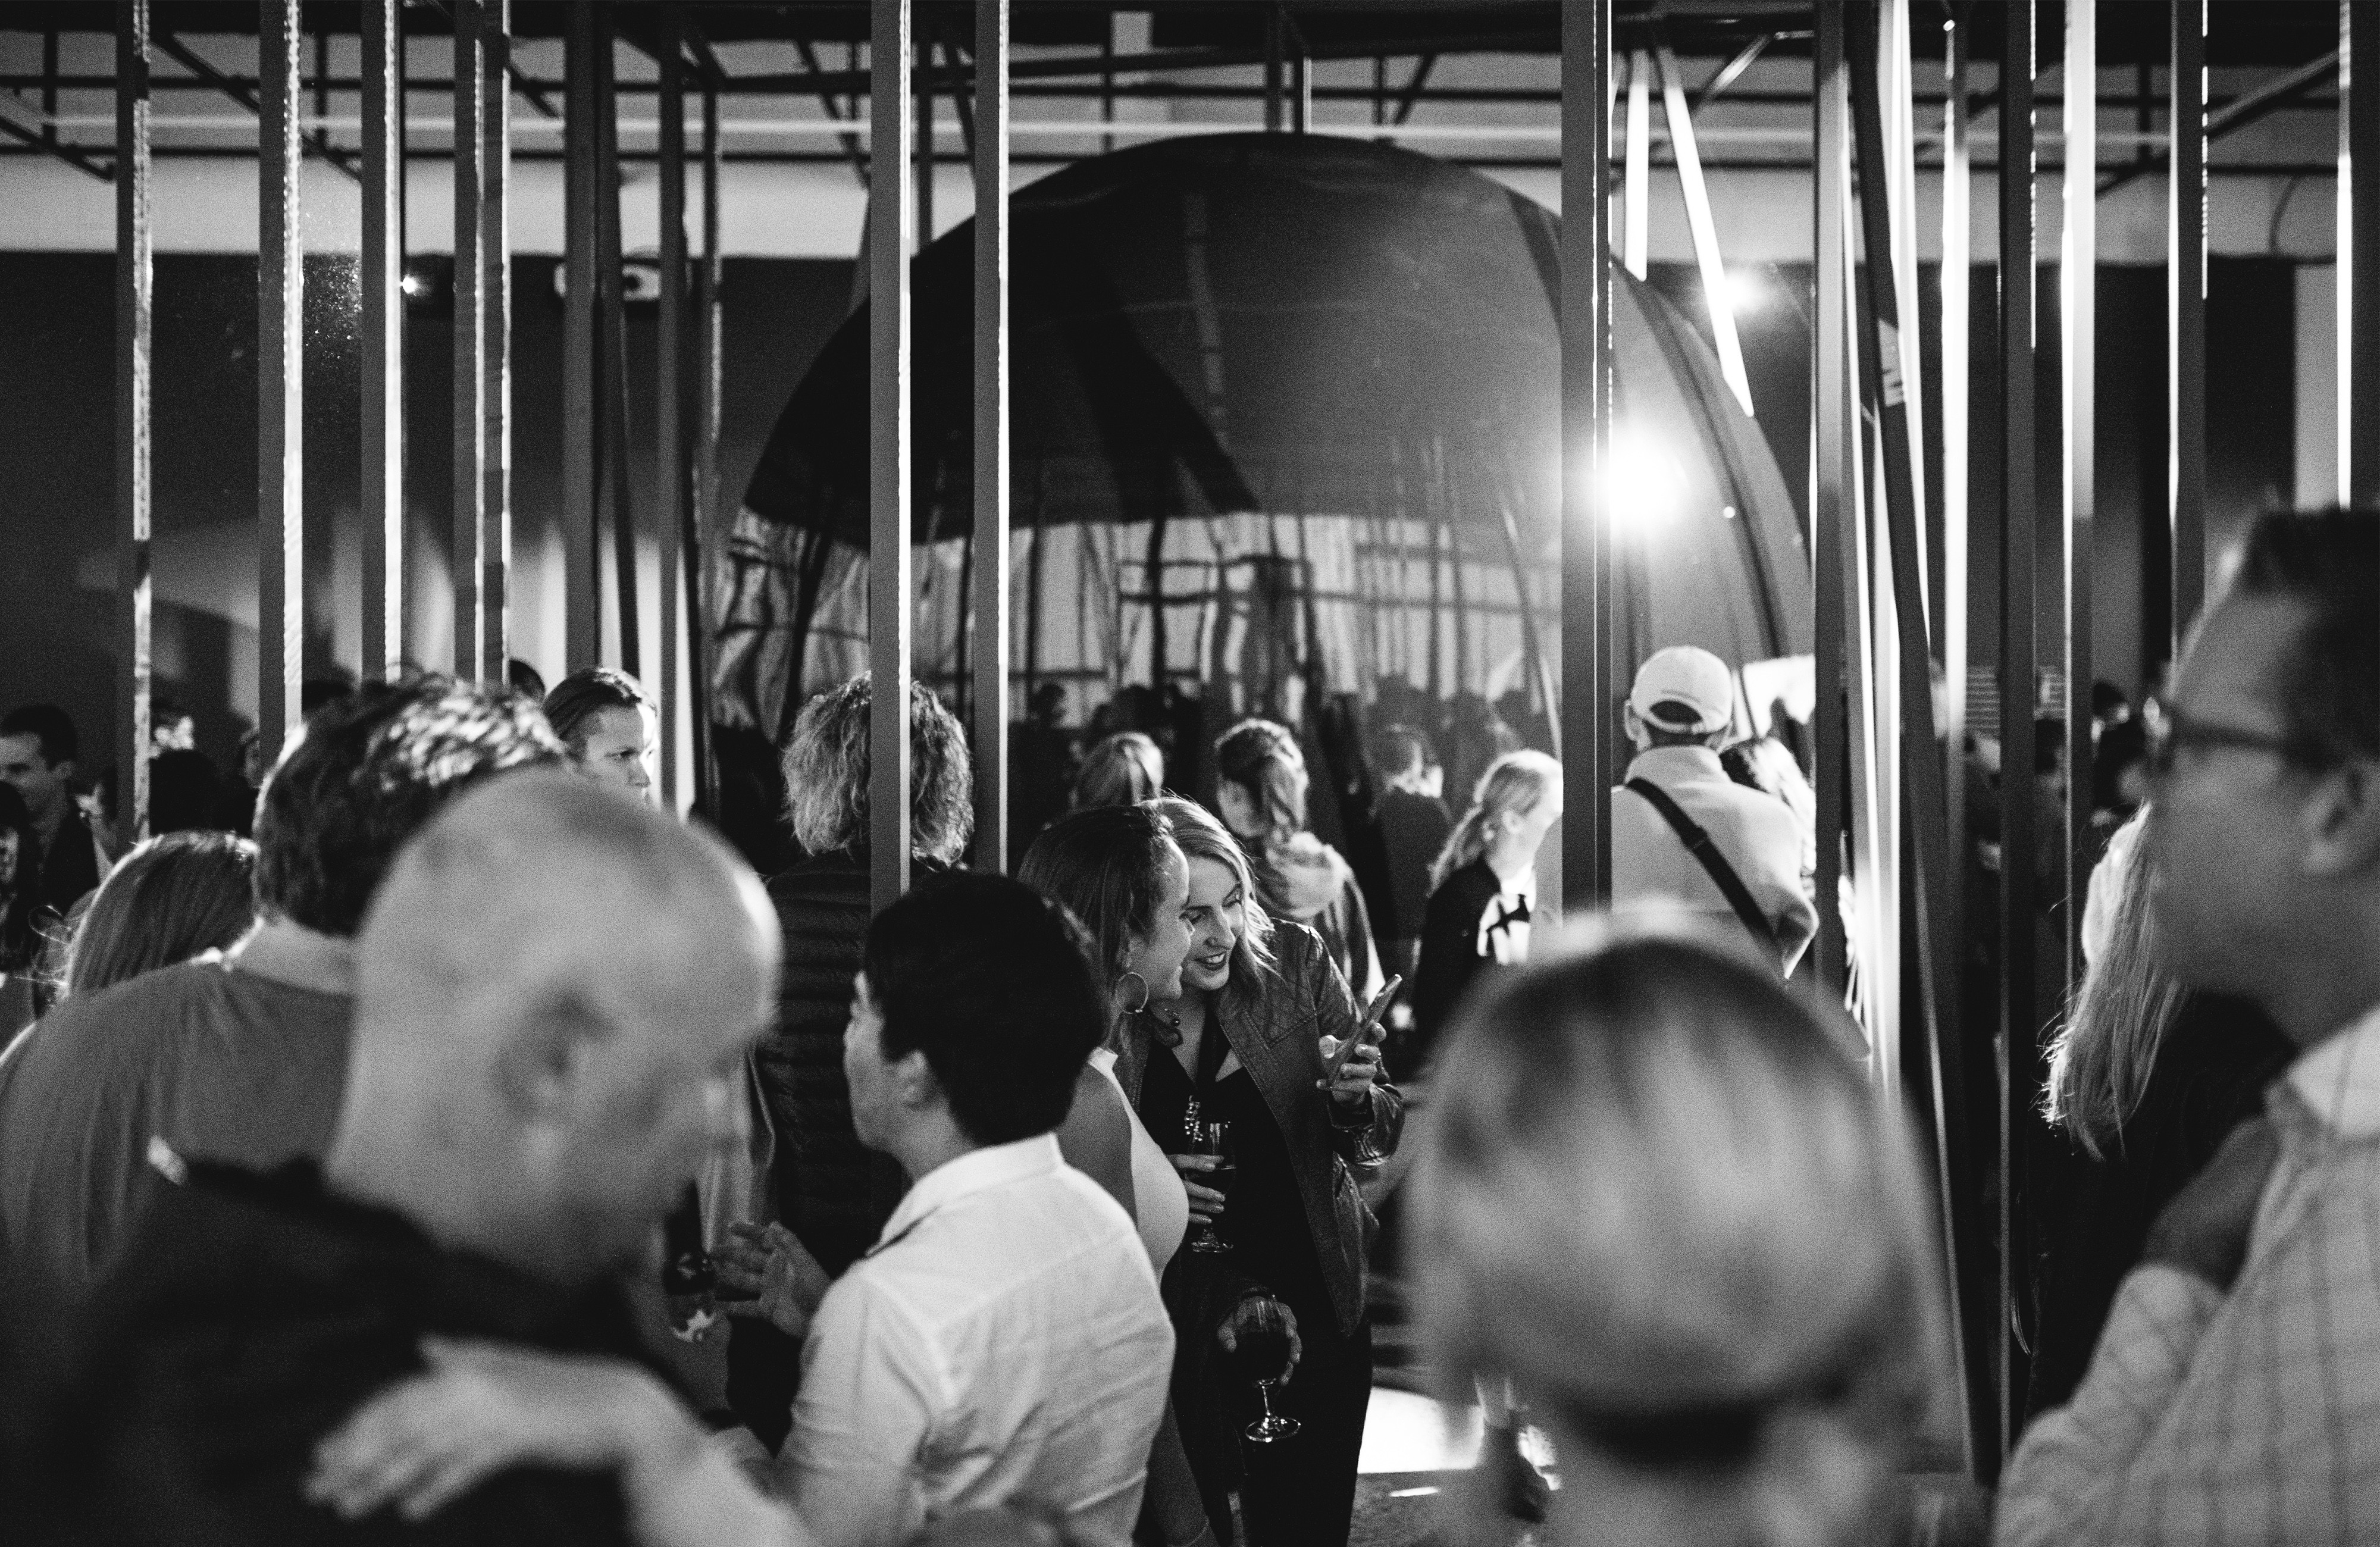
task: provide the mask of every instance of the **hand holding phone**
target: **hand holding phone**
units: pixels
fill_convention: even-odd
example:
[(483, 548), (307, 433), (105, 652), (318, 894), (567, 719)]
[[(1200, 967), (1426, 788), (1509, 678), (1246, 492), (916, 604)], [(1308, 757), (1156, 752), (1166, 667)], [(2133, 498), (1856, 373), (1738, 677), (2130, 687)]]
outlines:
[(1323, 1084), (1325, 1090), (1334, 1086), (1345, 1064), (1355, 1047), (1377, 1040), (1381, 1019), (1404, 981), (1401, 975), (1391, 977), (1363, 1013), (1356, 1031), (1335, 1050), (1327, 1062)]

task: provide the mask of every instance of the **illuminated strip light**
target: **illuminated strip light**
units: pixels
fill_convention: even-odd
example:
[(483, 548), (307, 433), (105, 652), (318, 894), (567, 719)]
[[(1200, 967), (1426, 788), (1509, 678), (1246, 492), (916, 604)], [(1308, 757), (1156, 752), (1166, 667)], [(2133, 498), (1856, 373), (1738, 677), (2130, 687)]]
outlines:
[(1664, 115), (1673, 149), (1722, 375), (1748, 418), (1755, 415), (1748, 376), (1731, 308), (1712, 211), (1679, 65), (1672, 52), (1665, 46), (1658, 53), (1664, 97)]

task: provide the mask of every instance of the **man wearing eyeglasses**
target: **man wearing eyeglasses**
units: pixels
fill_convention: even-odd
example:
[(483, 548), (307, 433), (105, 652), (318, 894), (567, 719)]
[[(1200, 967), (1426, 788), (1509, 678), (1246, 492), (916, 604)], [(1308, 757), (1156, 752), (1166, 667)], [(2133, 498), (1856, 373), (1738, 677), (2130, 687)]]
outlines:
[(2301, 1050), (2265, 1096), (2266, 1115), (2243, 1126), (2152, 1227), (2143, 1264), (2125, 1282), (2074, 1401), (2036, 1422), (2011, 1462), (2001, 1491), (1997, 1538), (2002, 1543), (2327, 1543), (2380, 1538), (2380, 512), (2265, 516), (2252, 528), (2233, 579), (2204, 615), (2166, 701), (2147, 714), (2153, 808), (2143, 847), (2155, 871), (2155, 909), (2162, 964), (2190, 987), (2255, 1000)]

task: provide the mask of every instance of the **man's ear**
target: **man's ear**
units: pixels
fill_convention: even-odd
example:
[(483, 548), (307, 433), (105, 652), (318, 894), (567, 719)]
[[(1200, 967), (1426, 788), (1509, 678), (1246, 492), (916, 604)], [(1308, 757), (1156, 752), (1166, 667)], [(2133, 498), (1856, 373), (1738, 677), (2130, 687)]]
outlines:
[(924, 1111), (944, 1102), (945, 1097), (922, 1049), (915, 1049), (891, 1064), (893, 1086), (901, 1104), (907, 1110)]
[(76, 778), (78, 770), (77, 759), (67, 758), (51, 764), (51, 770), (60, 780), (70, 783)]
[(545, 994), (518, 1020), (495, 1058), (496, 1087), (508, 1114), (528, 1121), (551, 1116), (570, 1105), (577, 1080), (584, 1075), (587, 1053), (613, 1034), (613, 1027), (595, 1007), (574, 991), (561, 990)]
[(2343, 878), (2380, 865), (2380, 761), (2352, 757), (2321, 776), (2302, 810), (2301, 826), (2303, 836), (2303, 867), (2310, 875)]

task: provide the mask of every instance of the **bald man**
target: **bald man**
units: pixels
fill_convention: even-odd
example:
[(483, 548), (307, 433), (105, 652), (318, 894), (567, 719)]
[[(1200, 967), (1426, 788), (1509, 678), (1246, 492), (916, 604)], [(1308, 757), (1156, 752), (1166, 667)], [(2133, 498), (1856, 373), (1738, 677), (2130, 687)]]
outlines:
[(774, 915), (758, 881), (719, 841), (580, 777), (530, 771), (503, 776), (452, 804), (405, 848), (372, 904), (358, 942), (354, 1038), (338, 1127), (325, 1161), (261, 1174), (194, 1163), (141, 1223), (104, 1285), (55, 1399), (40, 1407), (38, 1471), (57, 1507), (57, 1539), (80, 1542), (603, 1542), (625, 1540), (617, 1487), (590, 1474), (511, 1472), (424, 1523), (346, 1522), (303, 1493), (313, 1446), (366, 1396), (420, 1366), (423, 1335), (470, 1338), (551, 1351), (643, 1357), (618, 1281), (652, 1268), (660, 1221), (709, 1153), (733, 1137), (742, 1061), (772, 1014), (779, 954)]

